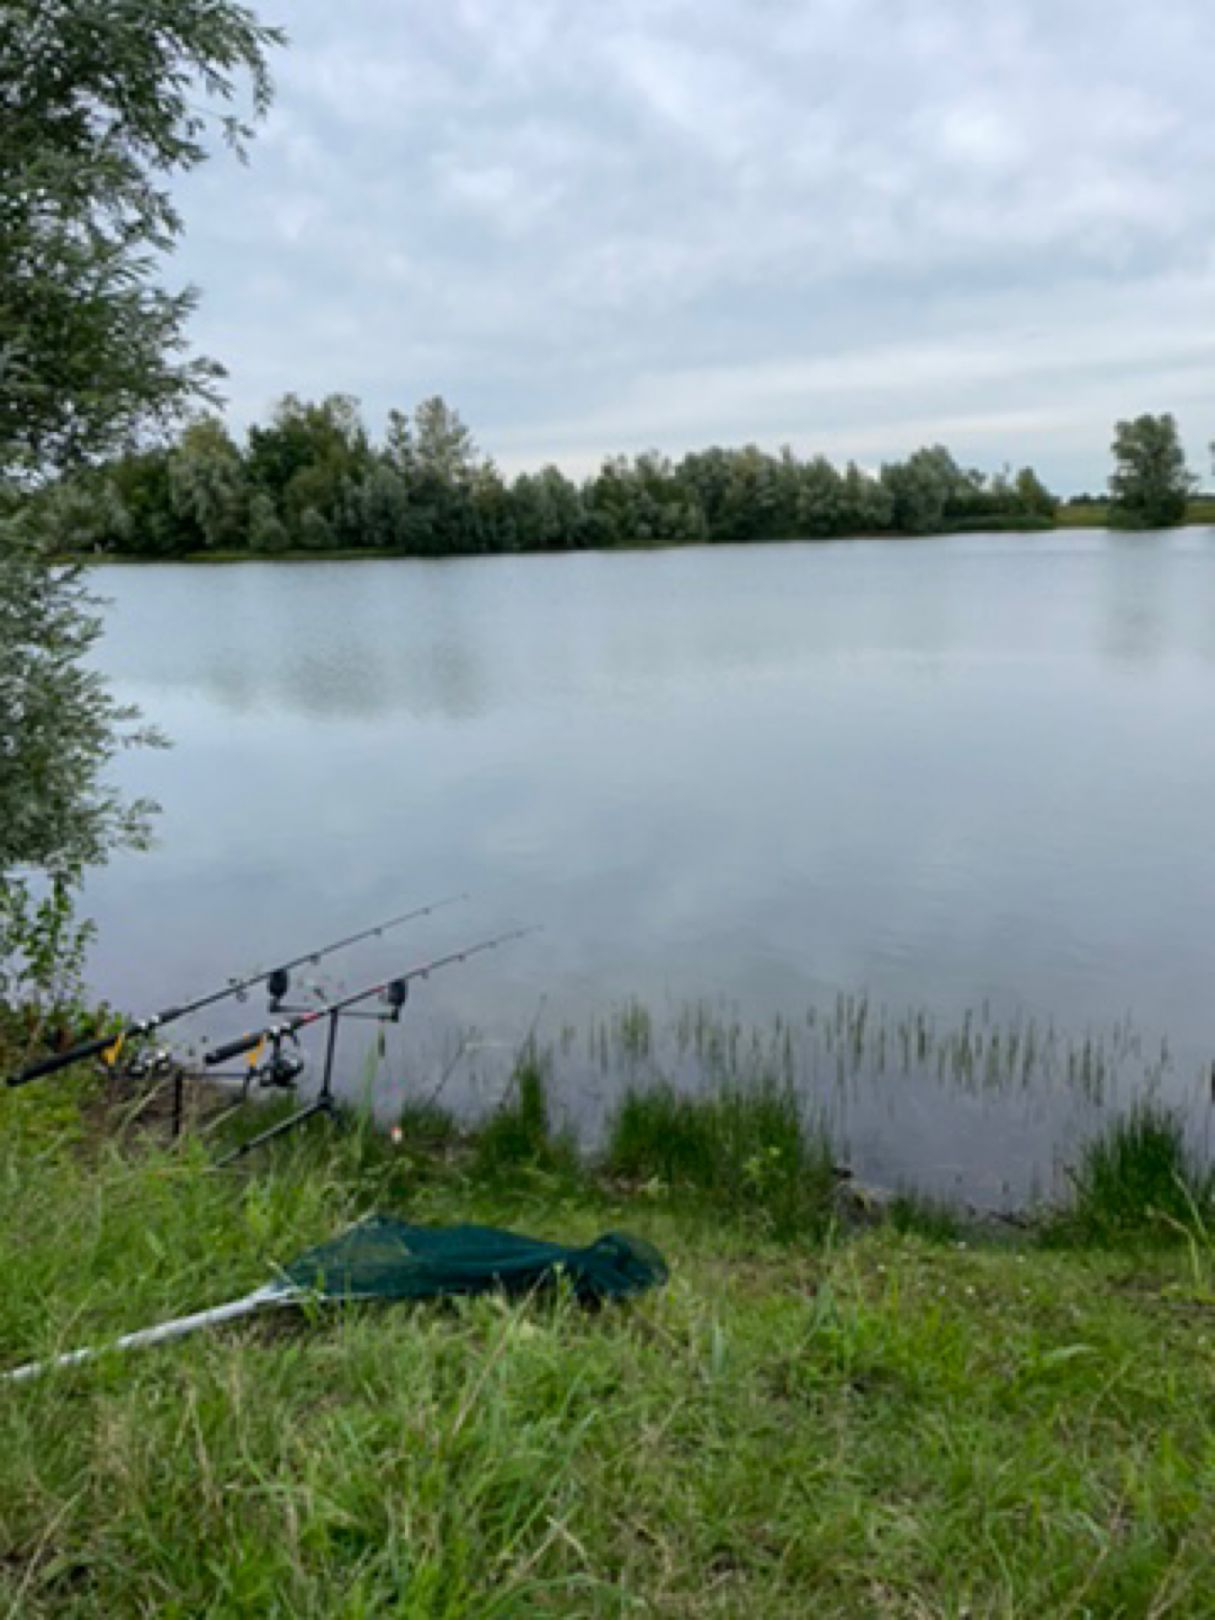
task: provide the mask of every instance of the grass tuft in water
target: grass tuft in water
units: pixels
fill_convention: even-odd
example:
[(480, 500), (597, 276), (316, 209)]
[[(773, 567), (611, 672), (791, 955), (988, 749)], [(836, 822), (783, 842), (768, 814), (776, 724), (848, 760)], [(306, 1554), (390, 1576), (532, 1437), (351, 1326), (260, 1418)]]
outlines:
[(1054, 1240), (1109, 1245), (1135, 1240), (1153, 1243), (1182, 1241), (1205, 1221), (1215, 1192), (1211, 1172), (1198, 1166), (1188, 1148), (1180, 1116), (1159, 1106), (1144, 1104), (1135, 1108), (1087, 1145), (1073, 1174), (1074, 1196), (1071, 1205), (1048, 1223), (1047, 1235)]
[(658, 1190), (705, 1199), (720, 1214), (756, 1219), (775, 1238), (819, 1237), (831, 1222), (835, 1176), (832, 1152), (824, 1134), (807, 1130), (792, 1089), (769, 1082), (746, 1087), (724, 1086), (709, 1095), (682, 1095), (668, 1085), (627, 1092), (611, 1121), (605, 1167), (612, 1176), (654, 1184)]
[(515, 1068), (504, 1101), (475, 1134), (473, 1173), (488, 1180), (514, 1174), (523, 1167), (574, 1177), (580, 1171), (580, 1159), (570, 1134), (553, 1130), (549, 1100), (549, 1071), (547, 1059), (533, 1047), (525, 1052)]

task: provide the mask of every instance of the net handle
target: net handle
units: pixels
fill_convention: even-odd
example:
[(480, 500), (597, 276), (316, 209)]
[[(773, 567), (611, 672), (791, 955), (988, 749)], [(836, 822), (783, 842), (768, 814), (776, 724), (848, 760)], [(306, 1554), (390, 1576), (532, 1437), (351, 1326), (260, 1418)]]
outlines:
[(83, 1348), (40, 1361), (25, 1364), (0, 1375), (0, 1382), (23, 1382), (53, 1370), (81, 1364), (111, 1352), (161, 1343), (225, 1322), (237, 1319), (273, 1305), (291, 1304), (303, 1297), (304, 1291), (274, 1282), (236, 1300), (126, 1334), (108, 1345)]

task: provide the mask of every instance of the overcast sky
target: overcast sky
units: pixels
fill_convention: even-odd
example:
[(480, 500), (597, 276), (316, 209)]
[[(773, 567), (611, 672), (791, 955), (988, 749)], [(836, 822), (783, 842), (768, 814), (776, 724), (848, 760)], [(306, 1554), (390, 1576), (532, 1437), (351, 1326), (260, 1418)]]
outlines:
[(358, 394), (377, 430), (387, 409), (442, 392), (508, 472), (552, 460), (579, 474), (610, 452), (755, 442), (873, 463), (940, 440), (970, 465), (1032, 462), (1061, 490), (1104, 485), (1112, 421), (1142, 411), (1173, 410), (1204, 480), (1215, 412), (1215, 3), (1203, 0), (607, 0), (304, 0), (260, 0), (263, 20), (284, 23), (293, 43), (276, 58), (278, 100), (245, 168), (221, 156), (183, 186), (188, 236), (173, 268), (202, 288), (198, 344), (227, 364), (230, 419), (242, 427), (284, 392)]

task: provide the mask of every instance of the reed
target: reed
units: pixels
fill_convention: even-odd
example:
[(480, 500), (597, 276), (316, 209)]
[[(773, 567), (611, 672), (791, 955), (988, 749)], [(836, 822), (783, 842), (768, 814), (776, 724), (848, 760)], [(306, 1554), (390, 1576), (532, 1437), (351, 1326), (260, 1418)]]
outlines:
[(668, 1085), (628, 1090), (611, 1120), (604, 1164), (609, 1174), (629, 1182), (647, 1184), (655, 1191), (704, 1201), (724, 1218), (742, 1218), (783, 1239), (821, 1237), (832, 1219), (835, 1170), (829, 1143), (822, 1132), (808, 1128), (791, 1088), (771, 1080), (748, 1086), (724, 1085), (705, 1095), (683, 1095)]
[[(629, 1082), (672, 1079), (683, 1089), (775, 1077), (820, 1106), (873, 1086), (889, 1087), (903, 1079), (924, 1081), (954, 1095), (1064, 1098), (1095, 1110), (1159, 1088), (1177, 1072), (1167, 1042), (1151, 1047), (1125, 1018), (1103, 1029), (1067, 1032), (1027, 1014), (998, 1018), (986, 1001), (948, 1021), (923, 1008), (892, 1009), (862, 993), (840, 994), (828, 1005), (811, 1004), (799, 1018), (777, 1015), (766, 1021), (747, 1022), (730, 1002), (691, 1001), (663, 1020), (635, 998), (592, 1020), (586, 1032), (586, 1057), (600, 1073)], [(567, 1033), (561, 1044), (561, 1057), (569, 1059), (574, 1044)]]
[(580, 1174), (581, 1163), (571, 1134), (553, 1129), (549, 1098), (549, 1060), (531, 1042), (514, 1069), (504, 1100), (473, 1134), (473, 1173), (489, 1181), (514, 1175), (524, 1168), (573, 1178)]
[(1086, 1145), (1072, 1174), (1073, 1196), (1069, 1205), (1048, 1218), (1046, 1232), (1053, 1240), (1102, 1245), (1125, 1245), (1129, 1240), (1157, 1244), (1182, 1242), (1203, 1224), (1212, 1209), (1215, 1186), (1210, 1170), (1199, 1165), (1187, 1144), (1184, 1123), (1177, 1113), (1153, 1104), (1140, 1104), (1115, 1121)]

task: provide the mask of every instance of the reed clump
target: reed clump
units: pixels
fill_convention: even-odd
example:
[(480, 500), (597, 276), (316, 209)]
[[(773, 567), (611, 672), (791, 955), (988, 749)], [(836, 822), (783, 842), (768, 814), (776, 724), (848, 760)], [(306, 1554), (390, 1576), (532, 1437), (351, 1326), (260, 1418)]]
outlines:
[(1187, 1144), (1183, 1121), (1175, 1112), (1151, 1103), (1137, 1105), (1087, 1144), (1070, 1176), (1074, 1193), (1069, 1204), (1048, 1219), (1046, 1231), (1054, 1240), (1113, 1246), (1135, 1241), (1157, 1244), (1183, 1241), (1206, 1227), (1215, 1202), (1215, 1181), (1210, 1170), (1199, 1164)]
[(703, 1200), (719, 1213), (758, 1222), (775, 1238), (820, 1237), (832, 1219), (835, 1168), (826, 1134), (808, 1127), (791, 1087), (769, 1081), (746, 1086), (724, 1085), (705, 1095), (683, 1095), (667, 1084), (627, 1091), (611, 1121), (604, 1165), (611, 1176), (648, 1186), (659, 1192)]
[(533, 1047), (524, 1053), (515, 1067), (503, 1101), (476, 1131), (473, 1143), (473, 1174), (491, 1180), (514, 1174), (524, 1168), (570, 1177), (578, 1176), (582, 1166), (572, 1134), (554, 1129), (549, 1098), (549, 1067), (547, 1058)]

